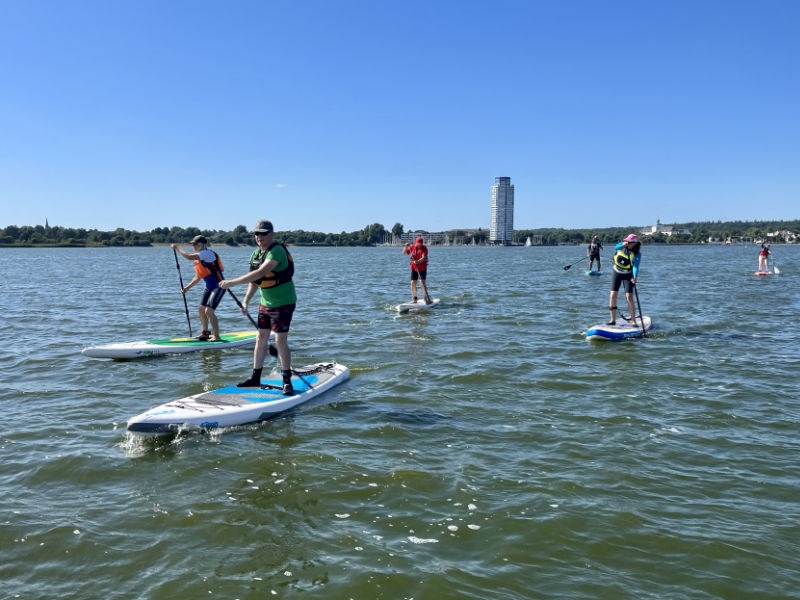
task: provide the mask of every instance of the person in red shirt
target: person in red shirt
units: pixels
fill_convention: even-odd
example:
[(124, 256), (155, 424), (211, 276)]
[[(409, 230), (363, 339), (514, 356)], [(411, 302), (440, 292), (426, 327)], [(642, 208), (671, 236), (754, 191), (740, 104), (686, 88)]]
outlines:
[(412, 304), (417, 302), (417, 280), (419, 280), (423, 295), (426, 304), (430, 304), (430, 298), (426, 286), (426, 279), (428, 263), (428, 249), (424, 244), (423, 237), (418, 237), (413, 245), (406, 243), (402, 253), (410, 255)]

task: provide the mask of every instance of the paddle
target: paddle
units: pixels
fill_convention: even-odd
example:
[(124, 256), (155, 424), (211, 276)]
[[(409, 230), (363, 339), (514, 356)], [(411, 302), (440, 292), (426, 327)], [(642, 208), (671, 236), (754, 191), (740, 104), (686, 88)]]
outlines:
[[(252, 317), (245, 309), (243, 305), (238, 298), (231, 289), (226, 289), (227, 293), (230, 295), (237, 305), (242, 313), (246, 315), (254, 327), (258, 330), (258, 326), (256, 322)], [(275, 346), (268, 344), (268, 351), (271, 356), (276, 357), (278, 356), (278, 352)], [(222, 281), (221, 273), (217, 272), (215, 274), (217, 277), (218, 281)]]
[[(234, 294), (230, 288), (227, 291), (233, 299), (239, 308), (242, 313), (245, 314), (256, 329), (258, 329), (257, 324), (250, 314), (246, 311), (244, 307), (237, 297)], [(276, 348), (273, 344), (268, 344), (268, 351), (270, 356), (277, 357), (278, 353)]]
[(257, 324), (254, 320), (246, 310), (242, 304), (230, 288), (227, 292), (233, 299), (239, 308), (242, 313), (246, 315), (251, 322), (253, 326), (257, 328)]
[(427, 290), (426, 284), (424, 280), (420, 278), (420, 283), (423, 293), (424, 300), (426, 304), (431, 304), (432, 300)]
[(647, 336), (643, 319), (643, 315), (639, 299), (638, 290), (638, 286), (635, 284), (633, 284), (639, 315), (640, 324), (642, 329), (643, 337)]
[(179, 263), (177, 256), (177, 249), (173, 248), (174, 255), (177, 269), (179, 274), (179, 278), (185, 311), (189, 328), (189, 337), (192, 337), (192, 332), (187, 300), (186, 299), (185, 294), (183, 294), (184, 284), (183, 284), (181, 271)]
[(574, 263), (563, 267), (564, 270), (568, 270), (573, 266), (576, 264), (577, 264), (588, 258), (588, 256), (586, 256)]

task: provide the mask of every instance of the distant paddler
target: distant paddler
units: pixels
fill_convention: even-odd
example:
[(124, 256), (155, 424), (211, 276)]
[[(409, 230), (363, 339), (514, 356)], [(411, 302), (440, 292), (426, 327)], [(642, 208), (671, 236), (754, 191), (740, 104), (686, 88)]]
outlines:
[[(208, 239), (201, 235), (196, 235), (191, 241), (194, 252), (190, 253), (185, 251), (176, 244), (171, 244), (171, 248), (179, 253), (188, 260), (194, 261), (195, 276), (180, 292), (185, 295), (188, 290), (201, 281), (205, 281), (205, 287), (198, 311), (200, 321), (203, 329), (197, 339), (201, 341), (221, 341), (218, 319), (215, 312), (225, 292), (218, 284), (223, 280), (223, 267), (219, 256), (215, 251), (208, 249)], [(209, 330), (209, 326), (213, 332)]]
[(615, 245), (615, 253), (612, 259), (613, 271), (611, 282), (609, 306), (610, 314), (610, 320), (607, 325), (616, 325), (616, 317), (618, 293), (621, 283), (625, 288), (625, 293), (629, 312), (631, 316), (631, 326), (637, 326), (633, 295), (641, 257), (640, 249), (641, 244), (637, 235), (629, 234), (624, 240)]
[(418, 303), (417, 292), (417, 280), (419, 280), (423, 295), (426, 304), (431, 304), (432, 301), (427, 290), (426, 284), (428, 261), (428, 248), (424, 245), (424, 241), (422, 237), (417, 237), (414, 245), (406, 243), (402, 253), (410, 255), (412, 303)]
[(761, 244), (761, 249), (759, 255), (759, 261), (758, 272), (763, 273), (769, 273), (769, 257), (771, 253), (770, 249), (771, 243), (765, 242)]
[(592, 266), (594, 261), (597, 260), (598, 267), (597, 268), (597, 272), (601, 271), (600, 257), (600, 253), (603, 248), (602, 244), (599, 242), (596, 236), (593, 236), (591, 241), (587, 249), (587, 255), (590, 259), (589, 270), (593, 270)]

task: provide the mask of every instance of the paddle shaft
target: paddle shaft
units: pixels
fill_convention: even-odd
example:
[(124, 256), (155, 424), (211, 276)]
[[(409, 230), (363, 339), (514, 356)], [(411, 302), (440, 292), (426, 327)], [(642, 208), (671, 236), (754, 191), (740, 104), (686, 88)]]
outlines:
[[(258, 326), (256, 322), (252, 317), (245, 309), (243, 305), (236, 296), (231, 289), (226, 289), (227, 293), (231, 296), (239, 308), (241, 312), (247, 316), (253, 326), (258, 330)], [(275, 357), (279, 356), (277, 350), (273, 345), (268, 345), (268, 350), (270, 355)], [(223, 281), (222, 273), (215, 269), (215, 275), (219, 282)]]
[[(257, 324), (249, 314), (245, 311), (244, 307), (237, 297), (231, 289), (223, 290), (223, 293), (227, 292), (233, 299), (241, 311), (246, 315), (253, 325), (253, 326), (257, 328)], [(223, 281), (224, 279), (221, 272), (216, 268), (214, 266), (214, 274), (217, 279), (218, 283)]]
[(586, 256), (584, 257), (572, 264), (563, 267), (564, 270), (568, 270), (573, 266), (578, 263), (590, 257)]
[(426, 282), (420, 277), (419, 281), (423, 292), (423, 297), (426, 304), (431, 304), (432, 300), (427, 290)]
[(177, 255), (177, 251), (174, 247), (173, 249), (176, 265), (178, 271), (180, 284), (186, 316), (189, 329), (189, 337), (192, 337), (192, 333), (190, 317), (188, 309), (188, 305), (184, 292), (183, 294), (184, 285), (182, 280), (182, 276), (178, 258)]
[(233, 299), (242, 312), (246, 315), (253, 325), (253, 326), (257, 328), (257, 324), (249, 313), (245, 309), (241, 302), (239, 300), (234, 294), (231, 289), (226, 290)]
[(646, 331), (643, 319), (643, 315), (639, 299), (638, 290), (638, 286), (635, 284), (633, 284), (634, 291), (638, 309), (640, 322), (642, 329), (643, 337), (646, 337)]

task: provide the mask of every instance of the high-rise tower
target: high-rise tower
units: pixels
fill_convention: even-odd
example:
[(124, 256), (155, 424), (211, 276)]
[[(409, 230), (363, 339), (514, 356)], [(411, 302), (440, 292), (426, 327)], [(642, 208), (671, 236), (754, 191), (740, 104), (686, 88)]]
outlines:
[(514, 192), (514, 186), (511, 182), (511, 177), (495, 177), (495, 183), (491, 188), (491, 213), (490, 236), (490, 243), (495, 244), (510, 245), (513, 240)]

